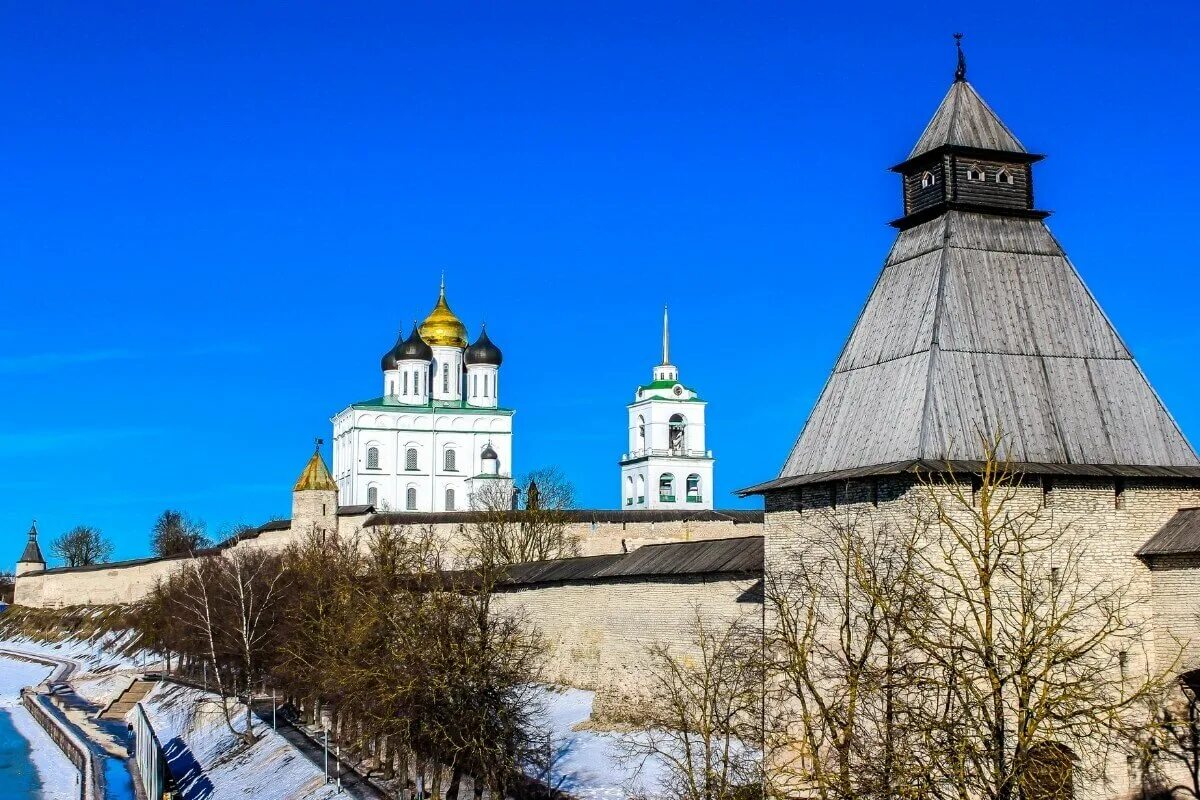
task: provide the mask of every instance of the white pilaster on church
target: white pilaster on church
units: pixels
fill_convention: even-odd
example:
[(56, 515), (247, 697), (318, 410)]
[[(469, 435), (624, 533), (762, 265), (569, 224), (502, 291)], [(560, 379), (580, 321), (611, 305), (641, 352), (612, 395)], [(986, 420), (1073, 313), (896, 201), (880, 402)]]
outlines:
[(621, 458), (621, 507), (626, 510), (664, 509), (697, 510), (713, 508), (713, 475), (714, 459), (705, 446), (705, 403), (695, 391), (679, 382), (678, 369), (671, 363), (668, 310), (664, 307), (662, 341), (662, 362), (654, 368), (652, 382), (638, 387), (633, 402), (628, 405), (629, 435), (628, 451)]
[(463, 511), (472, 508), (472, 500), (483, 488), (499, 482), (512, 483), (512, 411), (499, 405), (498, 383), (502, 354), (484, 330), (473, 344), (468, 344), (466, 328), (447, 305), (444, 280), (433, 312), (405, 338), (401, 335), (382, 360), (383, 396), (353, 404), (334, 417), (333, 472), (342, 506), (368, 505), (386, 511)]

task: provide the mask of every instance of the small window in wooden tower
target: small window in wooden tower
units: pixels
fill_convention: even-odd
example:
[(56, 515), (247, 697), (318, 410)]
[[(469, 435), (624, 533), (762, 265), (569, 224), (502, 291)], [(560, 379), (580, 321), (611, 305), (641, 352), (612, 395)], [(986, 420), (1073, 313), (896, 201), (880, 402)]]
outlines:
[(996, 183), (1011, 185), (1015, 182), (1012, 173), (1005, 168), (1001, 168), (996, 175)]
[(922, 174), (921, 181), (921, 188), (928, 188), (934, 186), (937, 181), (936, 176), (931, 171), (927, 171)]
[(967, 170), (966, 175), (968, 180), (973, 181), (985, 181), (985, 175), (983, 169), (977, 165), (972, 165)]

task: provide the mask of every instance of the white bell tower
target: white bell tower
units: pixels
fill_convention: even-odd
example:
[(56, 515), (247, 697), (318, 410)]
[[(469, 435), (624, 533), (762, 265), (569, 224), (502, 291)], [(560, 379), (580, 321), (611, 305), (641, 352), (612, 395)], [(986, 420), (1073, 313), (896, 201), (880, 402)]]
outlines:
[(621, 458), (621, 508), (625, 510), (670, 509), (683, 511), (713, 509), (713, 459), (711, 451), (705, 449), (705, 403), (695, 391), (679, 382), (677, 368), (670, 362), (668, 312), (664, 306), (662, 341), (663, 362), (654, 368), (652, 382), (638, 387), (633, 401), (628, 405), (629, 433), (628, 451)]

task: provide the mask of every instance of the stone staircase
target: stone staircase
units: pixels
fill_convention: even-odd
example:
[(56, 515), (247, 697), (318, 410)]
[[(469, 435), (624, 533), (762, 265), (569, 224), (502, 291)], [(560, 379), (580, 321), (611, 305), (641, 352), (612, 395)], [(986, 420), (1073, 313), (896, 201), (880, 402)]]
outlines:
[(123, 720), (126, 713), (132, 709), (138, 702), (142, 701), (154, 686), (155, 682), (138, 679), (132, 682), (128, 688), (120, 695), (99, 715), (99, 719), (110, 720)]

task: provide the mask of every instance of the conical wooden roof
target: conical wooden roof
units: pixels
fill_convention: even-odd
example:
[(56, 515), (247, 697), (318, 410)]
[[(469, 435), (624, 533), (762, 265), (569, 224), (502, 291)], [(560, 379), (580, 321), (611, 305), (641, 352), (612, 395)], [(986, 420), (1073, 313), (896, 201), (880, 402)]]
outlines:
[(37, 540), (38, 532), (34, 522), (29, 530), (27, 543), (19, 560), (20, 563), (39, 563), (44, 564), (45, 562)]
[(955, 80), (909, 155), (909, 160), (947, 145), (1013, 153), (1026, 153), (1025, 148), (976, 91), (966, 80)]
[[(983, 457), (981, 437), (1005, 433), (1008, 457), (1029, 472), (1081, 475), (1166, 475), (1200, 477), (1199, 460), (1042, 218), (949, 208), (931, 219), (900, 232), (877, 282), (807, 422), (776, 480), (744, 491), (749, 493), (838, 478), (943, 467), (950, 461), (968, 468)], [(1022, 147), (965, 81), (957, 81), (913, 152), (951, 142), (970, 147), (1017, 148)]]

